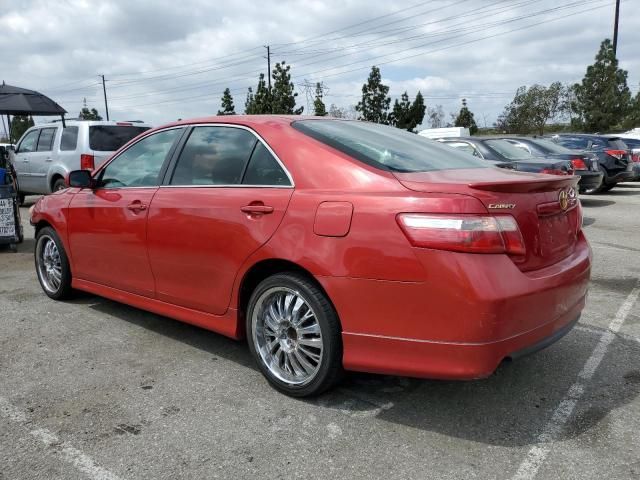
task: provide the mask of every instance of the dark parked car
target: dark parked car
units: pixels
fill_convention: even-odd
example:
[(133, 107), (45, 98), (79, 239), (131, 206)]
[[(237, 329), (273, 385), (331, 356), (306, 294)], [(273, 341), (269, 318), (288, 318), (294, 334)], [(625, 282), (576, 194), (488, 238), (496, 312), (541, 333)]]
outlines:
[(640, 181), (640, 138), (636, 138), (627, 136), (625, 134), (621, 134), (618, 138), (620, 138), (628, 147), (631, 151), (632, 161), (632, 165), (634, 176), (630, 181)]
[(605, 192), (610, 190), (618, 183), (626, 181), (632, 181), (635, 176), (633, 169), (632, 154), (628, 146), (618, 137), (613, 137), (601, 135), (587, 134), (557, 134), (550, 138), (555, 142), (570, 149), (586, 150), (595, 153), (598, 157), (599, 168), (604, 175), (602, 184), (596, 192)]
[(579, 189), (581, 193), (594, 193), (601, 186), (604, 175), (600, 170), (598, 164), (598, 156), (594, 153), (581, 150), (573, 150), (544, 138), (516, 137), (504, 137), (505, 140), (537, 157), (544, 157), (570, 161), (574, 169), (576, 175), (580, 175)]
[(475, 156), (492, 162), (495, 166), (519, 171), (560, 175), (574, 175), (574, 170), (570, 161), (535, 157), (531, 154), (503, 139), (494, 137), (458, 137), (441, 139), (439, 141), (455, 148), (463, 150)]

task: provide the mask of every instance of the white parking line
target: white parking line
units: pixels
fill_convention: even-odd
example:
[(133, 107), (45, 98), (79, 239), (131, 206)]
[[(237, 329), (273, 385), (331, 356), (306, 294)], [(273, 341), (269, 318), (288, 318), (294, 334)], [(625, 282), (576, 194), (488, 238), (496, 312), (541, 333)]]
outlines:
[[(46, 446), (60, 453), (62, 458), (93, 480), (120, 480), (120, 477), (101, 467), (91, 458), (66, 442), (60, 440), (59, 437), (49, 430), (44, 428), (35, 428), (29, 431), (29, 434), (36, 438)], [(26, 414), (14, 406), (6, 399), (0, 396), (0, 417), (21, 425), (25, 426), (30, 423)]]
[(640, 281), (637, 286), (630, 292), (606, 330), (602, 334), (598, 343), (578, 375), (578, 379), (571, 387), (554, 412), (551, 419), (538, 437), (537, 442), (529, 451), (526, 458), (520, 465), (516, 473), (513, 477), (514, 480), (530, 480), (534, 478), (542, 464), (548, 455), (553, 441), (558, 437), (584, 392), (586, 383), (592, 378), (605, 355), (609, 346), (616, 336), (637, 300), (640, 293)]

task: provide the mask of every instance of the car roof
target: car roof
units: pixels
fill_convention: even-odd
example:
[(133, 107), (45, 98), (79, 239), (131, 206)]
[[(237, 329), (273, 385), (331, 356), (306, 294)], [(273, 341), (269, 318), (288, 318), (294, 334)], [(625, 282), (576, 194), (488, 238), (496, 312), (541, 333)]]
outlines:
[[(152, 128), (152, 125), (143, 122), (135, 121), (115, 121), (93, 120), (65, 120), (65, 126), (74, 126), (84, 124), (91, 126), (134, 126)], [(57, 121), (34, 125), (33, 128), (56, 127), (63, 124), (61, 121)]]

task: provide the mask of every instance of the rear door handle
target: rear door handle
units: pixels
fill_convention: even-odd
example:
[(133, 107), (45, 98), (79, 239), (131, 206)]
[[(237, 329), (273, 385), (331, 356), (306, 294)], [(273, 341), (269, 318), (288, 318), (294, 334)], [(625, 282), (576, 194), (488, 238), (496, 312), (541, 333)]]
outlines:
[(241, 211), (248, 214), (269, 214), (273, 213), (274, 207), (261, 204), (251, 204), (241, 207)]
[(127, 206), (127, 209), (136, 213), (143, 211), (147, 209), (147, 205), (139, 201), (134, 201)]

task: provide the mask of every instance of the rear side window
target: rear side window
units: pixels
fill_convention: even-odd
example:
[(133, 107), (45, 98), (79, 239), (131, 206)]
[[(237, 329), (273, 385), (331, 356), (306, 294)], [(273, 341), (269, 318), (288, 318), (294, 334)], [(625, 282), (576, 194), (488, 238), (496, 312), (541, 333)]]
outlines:
[(242, 183), (246, 185), (285, 186), (290, 186), (291, 184), (286, 174), (277, 161), (265, 146), (259, 141), (255, 148), (244, 176)]
[(37, 151), (41, 152), (42, 151), (51, 151), (56, 132), (56, 128), (43, 128), (40, 134), (37, 145)]
[(626, 150), (629, 148), (626, 142), (620, 139), (616, 138), (614, 139), (609, 139), (608, 142), (608, 147), (614, 149), (622, 150)]
[(89, 126), (89, 145), (91, 150), (100, 151), (116, 151), (130, 140), (149, 129), (149, 127), (110, 125)]
[(574, 137), (559, 137), (554, 139), (557, 143), (567, 148), (572, 149), (588, 149), (588, 141), (586, 138)]
[(241, 183), (242, 174), (257, 141), (256, 137), (248, 131), (239, 128), (212, 126), (194, 127), (181, 153), (171, 180), (170, 185), (232, 185)]
[(34, 152), (36, 148), (36, 144), (40, 130), (36, 129), (26, 134), (20, 143), (18, 147), (17, 152), (24, 153)]
[(78, 133), (79, 128), (76, 126), (72, 126), (63, 128), (60, 145), (60, 151), (75, 151), (77, 147)]
[(303, 120), (293, 122), (292, 126), (301, 132), (360, 161), (376, 168), (397, 172), (412, 172), (470, 168), (489, 168), (485, 162), (465, 153), (457, 151), (435, 141), (393, 127), (358, 121), (334, 120)]

